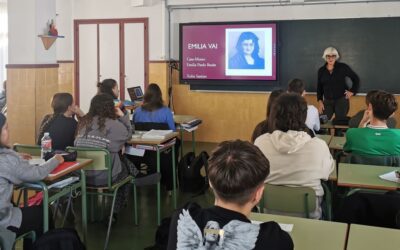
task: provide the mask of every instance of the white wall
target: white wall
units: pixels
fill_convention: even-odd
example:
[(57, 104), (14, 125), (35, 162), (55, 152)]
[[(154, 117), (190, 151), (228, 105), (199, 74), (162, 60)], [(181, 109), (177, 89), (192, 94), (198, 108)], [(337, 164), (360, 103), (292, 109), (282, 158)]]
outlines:
[(50, 50), (45, 50), (41, 40), (38, 36), (44, 34), (46, 29), (48, 20), (55, 18), (55, 5), (54, 0), (13, 0), (8, 2), (9, 28), (9, 64), (39, 64), (56, 63), (56, 49), (54, 45)]
[(131, 7), (131, 0), (73, 0), (73, 19), (97, 19), (120, 18), (142, 18), (149, 17), (149, 60), (165, 60), (166, 40), (164, 30), (165, 20), (165, 13), (164, 0), (145, 0), (145, 6), (141, 7)]
[(74, 60), (73, 47), (73, 6), (73, 1), (69, 0), (56, 0), (56, 11), (57, 15), (56, 20), (56, 26), (58, 30), (59, 34), (66, 37), (63, 39), (58, 39), (56, 44), (57, 54), (57, 60)]
[[(172, 9), (171, 16), (171, 57), (175, 59), (179, 59), (179, 23), (196, 22), (212, 22), (235, 21), (290, 20), (313, 19), (357, 18), (368, 17), (381, 17), (400, 16), (400, 1), (395, 2), (357, 3), (330, 4), (308, 5), (292, 5), (255, 7), (211, 8), (187, 9)], [(192, 0), (194, 5), (199, 2)], [(190, 0), (185, 0), (186, 5)], [(180, 2), (177, 0), (171, 2)]]
[(9, 57), (8, 64), (15, 64), (24, 63), (28, 64), (35, 63), (35, 45), (37, 37), (35, 26), (35, 1), (16, 0), (8, 1), (8, 18), (9, 51)]
[[(168, 21), (168, 11), (164, 6), (166, 0), (144, 0), (145, 7), (131, 7), (131, 0), (57, 0), (58, 25), (60, 33), (66, 34), (66, 38), (58, 43), (57, 60), (71, 60), (73, 56), (73, 20), (66, 19), (70, 14), (73, 19), (94, 19), (117, 18), (132, 18), (149, 17), (149, 54), (150, 60), (163, 60), (169, 58), (169, 41), (171, 41), (171, 58), (178, 59), (179, 33), (178, 24), (187, 22), (238, 21), (281, 20), (322, 19), (347, 18), (377, 17), (400, 16), (400, 1), (347, 3), (325, 4), (293, 5), (284, 4), (273, 6), (262, 6), (256, 7), (245, 3), (267, 2), (263, 0), (241, 0), (246, 7), (224, 7), (171, 9), (171, 26)], [(200, 0), (169, 0), (168, 4), (174, 8), (180, 7), (184, 5), (201, 4), (212, 2), (219, 5), (222, 1)], [(223, 3), (230, 3), (237, 4), (240, 0), (224, 0)], [(172, 31), (169, 35), (169, 27)]]
[(36, 22), (35, 26), (36, 40), (35, 46), (36, 48), (35, 63), (39, 64), (56, 63), (56, 43), (61, 39), (57, 39), (55, 43), (46, 51), (41, 40), (41, 39), (36, 36), (46, 34), (47, 36), (48, 30), (48, 23), (52, 18), (55, 22), (56, 16), (56, 4), (54, 0), (36, 0), (35, 10), (36, 16)]

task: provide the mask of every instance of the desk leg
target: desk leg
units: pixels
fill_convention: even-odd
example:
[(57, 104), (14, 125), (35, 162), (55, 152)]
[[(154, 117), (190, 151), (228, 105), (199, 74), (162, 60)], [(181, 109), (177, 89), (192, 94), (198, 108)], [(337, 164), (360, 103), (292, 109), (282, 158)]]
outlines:
[[(160, 209), (161, 205), (160, 195), (160, 181), (158, 181), (157, 186), (157, 225), (160, 225), (161, 219), (161, 213)], [(157, 146), (157, 151), (156, 149), (157, 155), (157, 172), (160, 173), (160, 151), (158, 147)]]
[(183, 130), (184, 129), (180, 128), (180, 137), (181, 141), (180, 150), (180, 159), (184, 158), (183, 157), (183, 147), (184, 143), (183, 134)]
[(23, 196), (24, 202), (24, 207), (27, 207), (28, 205), (28, 190), (25, 188), (24, 187), (23, 194), (24, 198)]
[(174, 209), (178, 208), (177, 207), (177, 202), (176, 185), (176, 170), (175, 153), (175, 145), (172, 145), (172, 164), (173, 180), (173, 195), (174, 205)]
[(82, 225), (83, 237), (83, 241), (86, 245), (87, 241), (87, 205), (86, 186), (86, 177), (84, 171), (85, 170), (81, 170), (81, 190), (82, 208)]
[(195, 131), (192, 131), (192, 149), (194, 154), (196, 155), (195, 148), (196, 150), (195, 139)]
[(44, 225), (43, 223), (44, 228), (43, 229), (44, 233), (48, 231), (49, 229), (49, 202), (48, 191), (47, 186), (44, 186), (43, 189), (43, 215)]

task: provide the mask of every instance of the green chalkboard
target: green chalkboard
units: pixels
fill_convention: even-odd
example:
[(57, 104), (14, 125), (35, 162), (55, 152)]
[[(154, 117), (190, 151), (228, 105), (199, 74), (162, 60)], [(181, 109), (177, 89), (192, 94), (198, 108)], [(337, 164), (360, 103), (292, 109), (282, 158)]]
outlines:
[(286, 88), (288, 81), (293, 78), (303, 79), (306, 83), (307, 92), (315, 92), (317, 84), (317, 71), (324, 63), (322, 56), (324, 49), (329, 46), (337, 47), (341, 57), (340, 61), (349, 65), (360, 77), (360, 88), (359, 92), (364, 93), (372, 89), (383, 89), (395, 93), (400, 93), (400, 18), (396, 17), (388, 18), (331, 19), (327, 20), (295, 20), (278, 22), (278, 33), (279, 41), (278, 45), (279, 55), (278, 81), (267, 83), (263, 86), (253, 86), (247, 83), (238, 86), (222, 85), (212, 83), (191, 85), (191, 89), (258, 91), (270, 90), (274, 88)]

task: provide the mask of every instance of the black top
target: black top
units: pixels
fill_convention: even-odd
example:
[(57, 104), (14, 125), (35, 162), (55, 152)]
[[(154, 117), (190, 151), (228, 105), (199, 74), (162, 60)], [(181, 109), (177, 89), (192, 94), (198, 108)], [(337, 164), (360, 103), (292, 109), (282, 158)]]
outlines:
[[(325, 99), (332, 100), (336, 100), (341, 98), (345, 96), (345, 91), (348, 90), (356, 94), (358, 90), (359, 86), (359, 78), (355, 72), (347, 65), (339, 62), (335, 62), (334, 68), (331, 74), (326, 67), (327, 63), (318, 70), (317, 101)], [(352, 80), (352, 87), (347, 86), (345, 78), (348, 77)]]
[[(203, 234), (203, 230), (210, 221), (213, 221), (218, 223), (221, 229), (226, 225), (233, 220), (235, 220), (247, 223), (251, 223), (249, 219), (242, 214), (231, 210), (216, 206), (209, 208), (203, 209), (198, 205), (193, 203), (186, 207), (189, 211), (190, 215)], [(282, 230), (276, 222), (271, 221), (260, 224), (260, 226), (254, 249), (283, 250), (294, 248), (292, 240), (288, 233)], [(178, 217), (182, 214), (182, 210), (179, 210), (173, 214), (171, 221), (169, 233), (168, 250), (173, 250), (177, 249), (178, 229)], [(250, 235), (245, 235), (245, 238), (250, 238)], [(188, 235), (188, 232), (180, 232), (187, 235)]]
[[(45, 132), (49, 132), (50, 136), (52, 140), (52, 150), (65, 150), (66, 147), (70, 146), (74, 146), (74, 142), (77, 126), (77, 122), (74, 118), (66, 117), (63, 115), (57, 115), (46, 127), (43, 131), (43, 133), (38, 136), (37, 144), (40, 145), (41, 143), (41, 139)], [(45, 122), (46, 122), (53, 116), (51, 115), (46, 115), (42, 122), (41, 129)]]

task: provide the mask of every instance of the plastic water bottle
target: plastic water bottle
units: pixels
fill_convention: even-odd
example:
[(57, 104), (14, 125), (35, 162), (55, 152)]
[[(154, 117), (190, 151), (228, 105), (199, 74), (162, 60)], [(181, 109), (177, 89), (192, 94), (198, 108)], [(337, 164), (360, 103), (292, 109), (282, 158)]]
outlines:
[(43, 160), (48, 152), (49, 154), (52, 150), (52, 140), (48, 132), (45, 132), (44, 135), (41, 140), (41, 157)]

